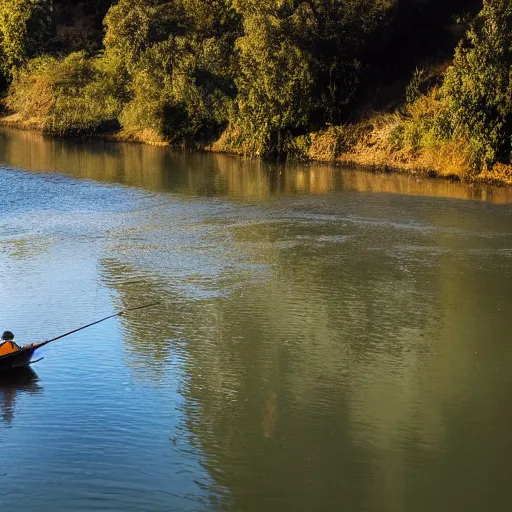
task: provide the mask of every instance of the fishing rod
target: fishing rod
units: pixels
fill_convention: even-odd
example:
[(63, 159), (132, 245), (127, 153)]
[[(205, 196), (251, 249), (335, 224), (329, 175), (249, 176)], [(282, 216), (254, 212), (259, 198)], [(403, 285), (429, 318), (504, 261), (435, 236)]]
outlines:
[(126, 314), (126, 313), (151, 307), (161, 304), (161, 302), (154, 302), (156, 303), (147, 304), (145, 305), (127, 309), (123, 311), (113, 314), (84, 326), (63, 334), (51, 339), (35, 345), (35, 348), (40, 348), (50, 343), (58, 340), (80, 331), (93, 326), (100, 323), (112, 318)]

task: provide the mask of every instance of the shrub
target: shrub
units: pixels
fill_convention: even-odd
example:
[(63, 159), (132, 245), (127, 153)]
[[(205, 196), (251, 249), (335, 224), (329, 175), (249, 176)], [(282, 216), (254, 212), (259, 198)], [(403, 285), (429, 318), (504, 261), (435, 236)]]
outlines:
[(454, 137), (467, 139), (471, 152), (472, 163), (475, 169), (485, 169), (491, 167), (497, 161), (510, 162), (512, 123), (512, 0), (485, 0), (483, 8), (468, 32), (467, 39), (457, 48), (453, 64), (447, 71), (442, 91), (444, 101), (448, 114), (448, 121)]
[[(189, 144), (217, 133), (226, 122), (230, 95), (234, 95), (234, 87), (229, 75), (231, 68), (229, 58), (232, 48), (229, 35), (230, 11), (227, 3), (220, 1), (212, 4), (203, 0), (181, 0), (173, 3), (156, 0), (122, 0), (111, 8), (106, 18), (106, 53), (124, 59), (128, 80), (129, 97), (122, 110), (120, 118), (123, 127), (130, 131), (150, 131), (158, 138), (167, 140), (175, 144)], [(220, 30), (227, 26), (227, 33)]]
[(72, 136), (85, 135), (111, 128), (116, 122), (124, 96), (123, 88), (118, 79), (118, 65), (109, 61), (104, 57), (88, 58), (83, 51), (71, 54), (62, 60), (47, 57), (32, 60), (15, 75), (6, 99), (6, 106), (11, 110), (20, 113), (23, 118), (42, 118), (44, 122), (44, 129), (47, 133), (59, 136)]
[(310, 98), (313, 85), (309, 55), (296, 46), (286, 37), (283, 26), (273, 17), (261, 14), (245, 17), (244, 24), (245, 35), (236, 41), (238, 60), (238, 73), (235, 81), (238, 93), (234, 107), (231, 113), (231, 121), (239, 133), (245, 152), (254, 155), (266, 156), (272, 153), (282, 153), (288, 130), (307, 125), (310, 108)]
[(53, 81), (53, 76), (52, 72), (58, 61), (52, 57), (41, 57), (29, 61), (26, 66), (18, 70), (15, 74), (7, 96), (5, 100), (5, 104), (9, 111), (19, 113), (25, 120), (32, 117), (41, 118), (47, 116), (54, 102)]

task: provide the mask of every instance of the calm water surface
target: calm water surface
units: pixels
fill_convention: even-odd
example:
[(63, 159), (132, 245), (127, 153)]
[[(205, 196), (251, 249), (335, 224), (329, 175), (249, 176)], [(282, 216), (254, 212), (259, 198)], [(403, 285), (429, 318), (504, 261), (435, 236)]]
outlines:
[(177, 154), (165, 149), (131, 145), (50, 141), (30, 133), (2, 131), (0, 135), (0, 179), (3, 207), (0, 217), (0, 330), (10, 328), (22, 342), (46, 339), (122, 309), (161, 299), (161, 306), (114, 319), (43, 348), (34, 374), (0, 384), (0, 510), (12, 512), (97, 511), (334, 511), (401, 512), (509, 511), (512, 506), (512, 333), (512, 191), (320, 167), (273, 167), (223, 156)]

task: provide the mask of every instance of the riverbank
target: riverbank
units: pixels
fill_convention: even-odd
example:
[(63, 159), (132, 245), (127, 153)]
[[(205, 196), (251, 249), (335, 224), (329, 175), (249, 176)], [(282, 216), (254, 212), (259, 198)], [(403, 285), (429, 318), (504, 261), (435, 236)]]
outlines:
[[(91, 138), (97, 138), (119, 142), (129, 142), (140, 143), (157, 146), (169, 146), (169, 143), (164, 140), (155, 133), (149, 130), (130, 131), (128, 130), (119, 130), (119, 131), (100, 133), (92, 135)], [(19, 114), (13, 114), (0, 117), (0, 126), (21, 130), (44, 132), (45, 120), (42, 118), (33, 118), (25, 119)]]
[[(387, 115), (378, 114), (360, 123), (345, 126), (333, 127), (303, 136), (294, 138), (289, 144), (288, 150), (289, 160), (296, 162), (314, 162), (360, 168), (370, 172), (390, 172), (428, 178), (439, 178), (464, 182), (500, 186), (512, 186), (512, 165), (496, 164), (492, 169), (478, 173), (471, 172), (465, 167), (463, 149), (454, 144), (439, 145), (427, 151), (416, 151), (394, 150), (390, 141), (390, 135), (400, 122), (396, 115), (391, 114)], [(171, 145), (152, 130), (122, 130), (97, 134), (91, 138), (120, 142), (136, 143), (162, 147)], [(198, 151), (245, 156), (233, 140), (233, 135), (227, 130), (212, 144), (197, 145), (194, 149)], [(0, 117), (0, 125), (20, 130), (43, 131), (45, 122), (40, 118), (23, 119), (18, 113)]]
[(396, 149), (393, 145), (393, 132), (401, 129), (401, 121), (396, 114), (376, 115), (376, 116), (360, 123), (346, 127), (332, 128), (305, 136), (305, 159), (312, 161), (331, 162), (346, 166), (353, 166), (375, 172), (393, 172), (431, 178), (439, 178), (464, 182), (504, 186), (512, 186), (512, 166), (497, 163), (489, 170), (477, 172), (471, 170), (467, 160), (466, 147), (463, 143), (456, 141), (437, 142), (430, 147), (418, 149)]

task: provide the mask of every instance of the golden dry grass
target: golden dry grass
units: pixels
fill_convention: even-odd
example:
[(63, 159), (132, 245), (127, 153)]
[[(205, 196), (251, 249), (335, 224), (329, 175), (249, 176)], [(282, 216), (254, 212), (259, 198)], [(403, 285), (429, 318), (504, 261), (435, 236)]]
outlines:
[(16, 113), (2, 118), (0, 118), (0, 124), (6, 126), (18, 129), (27, 130), (33, 130), (42, 131), (44, 127), (44, 118), (39, 118), (33, 117), (26, 119), (20, 114)]
[(160, 134), (153, 130), (148, 129), (132, 130), (123, 129), (118, 132), (106, 135), (105, 138), (121, 142), (133, 142), (142, 143), (154, 146), (168, 146), (169, 144)]

